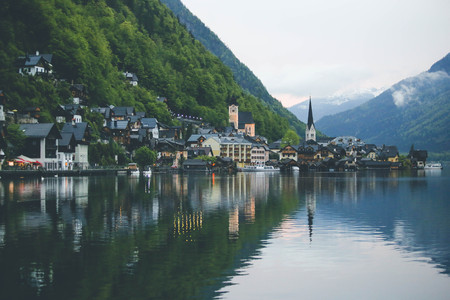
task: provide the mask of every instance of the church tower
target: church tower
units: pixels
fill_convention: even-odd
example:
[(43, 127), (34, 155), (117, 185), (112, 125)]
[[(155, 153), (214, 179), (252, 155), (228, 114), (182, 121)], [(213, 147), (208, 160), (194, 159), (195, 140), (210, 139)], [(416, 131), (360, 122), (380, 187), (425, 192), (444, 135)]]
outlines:
[(237, 130), (238, 130), (239, 119), (239, 115), (238, 106), (233, 104), (229, 106), (229, 122), (230, 124), (234, 124), (234, 129)]
[(316, 141), (316, 132), (314, 123), (313, 118), (311, 100), (311, 96), (309, 102), (309, 107), (308, 120), (305, 132), (305, 141), (311, 140)]

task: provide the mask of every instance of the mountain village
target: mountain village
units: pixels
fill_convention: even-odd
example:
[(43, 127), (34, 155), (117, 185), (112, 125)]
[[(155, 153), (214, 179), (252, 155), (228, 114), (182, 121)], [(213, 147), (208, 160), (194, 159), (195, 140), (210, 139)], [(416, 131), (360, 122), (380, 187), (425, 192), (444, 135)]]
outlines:
[[(311, 99), (309, 101), (309, 113), (304, 139), (297, 145), (287, 144), (281, 140), (269, 143), (265, 137), (256, 135), (255, 123), (251, 112), (241, 112), (236, 104), (229, 105), (229, 126), (222, 128), (214, 128), (203, 122), (201, 118), (177, 114), (171, 114), (182, 126), (169, 126), (130, 107), (107, 106), (103, 107), (88, 107), (88, 92), (83, 84), (71, 84), (72, 103), (59, 106), (55, 118), (57, 123), (38, 123), (40, 107), (31, 107), (21, 111), (4, 111), (3, 107), (8, 101), (7, 96), (0, 89), (0, 121), (3, 129), (0, 156), (5, 169), (83, 170), (96, 167), (89, 163), (89, 144), (98, 142), (107, 144), (113, 141), (124, 149), (129, 161), (132, 161), (136, 150), (143, 146), (155, 151), (157, 155), (156, 161), (148, 167), (161, 170), (204, 170), (209, 171), (217, 169), (238, 170), (251, 165), (271, 165), (284, 170), (297, 169), (301, 171), (345, 171), (369, 168), (398, 169), (403, 167), (397, 146), (367, 144), (357, 137), (345, 136), (333, 138), (320, 138), (316, 136)], [(25, 76), (41, 76), (52, 72), (52, 54), (37, 54), (20, 57), (19, 73)], [(6, 127), (12, 123), (20, 124), (20, 129), (26, 137), (24, 149), (20, 156), (5, 162), (5, 151), (8, 146), (4, 139)], [(86, 110), (100, 114), (104, 119), (99, 141), (93, 139), (90, 126), (83, 120)], [(415, 150), (412, 146), (408, 157), (412, 167), (422, 168), (426, 161), (428, 153), (424, 150)], [(129, 72), (123, 72), (124, 79), (134, 86), (138, 85), (138, 76)], [(157, 101), (165, 102), (165, 97), (158, 97)]]

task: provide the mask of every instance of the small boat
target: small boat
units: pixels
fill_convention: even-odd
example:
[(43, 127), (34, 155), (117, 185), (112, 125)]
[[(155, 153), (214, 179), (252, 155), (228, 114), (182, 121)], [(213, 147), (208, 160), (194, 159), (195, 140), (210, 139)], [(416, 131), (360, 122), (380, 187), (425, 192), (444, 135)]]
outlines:
[(269, 172), (280, 171), (280, 168), (271, 166), (261, 165), (247, 165), (242, 168), (242, 171), (247, 172)]
[(427, 163), (424, 168), (425, 169), (443, 169), (443, 167), (441, 163)]

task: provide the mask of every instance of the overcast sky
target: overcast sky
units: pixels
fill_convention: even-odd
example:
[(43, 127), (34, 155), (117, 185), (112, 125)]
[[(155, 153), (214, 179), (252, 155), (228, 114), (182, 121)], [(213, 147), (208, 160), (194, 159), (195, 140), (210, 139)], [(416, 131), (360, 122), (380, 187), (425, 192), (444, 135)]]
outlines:
[(428, 69), (433, 63), (442, 58), (450, 51), (450, 0), (292, 0), (181, 0), (185, 6), (214, 32), (233, 52), (241, 62), (248, 66), (263, 83), (271, 94), (278, 99), (286, 106), (291, 106), (312, 96), (317, 98), (367, 89), (384, 89), (405, 78), (416, 75)]

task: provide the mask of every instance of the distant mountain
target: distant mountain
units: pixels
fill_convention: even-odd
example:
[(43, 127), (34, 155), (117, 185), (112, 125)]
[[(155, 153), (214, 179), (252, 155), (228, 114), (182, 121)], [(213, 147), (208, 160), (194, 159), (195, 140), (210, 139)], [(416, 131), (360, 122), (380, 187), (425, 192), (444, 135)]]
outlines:
[(429, 70), (418, 75), (401, 81), (371, 100), (353, 109), (330, 116), (324, 117), (316, 123), (317, 128), (329, 136), (354, 135), (370, 143), (398, 145), (400, 151), (407, 152), (412, 144), (417, 148), (426, 149), (432, 152), (450, 152), (450, 52), (446, 57), (435, 63)]
[(298, 120), (296, 116), (287, 109), (282, 106), (281, 102), (271, 96), (260, 80), (258, 79), (248, 67), (239, 61), (228, 47), (219, 39), (217, 35), (213, 32), (184, 6), (180, 0), (161, 0), (178, 18), (180, 22), (185, 25), (188, 31), (227, 66), (232, 70), (236, 82), (245, 90), (254, 96), (263, 100), (268, 106), (272, 110), (284, 118), (288, 119), (290, 125), (295, 128), (298, 134), (303, 137), (306, 125)]
[[(351, 94), (330, 96), (326, 98), (312, 98), (312, 105), (314, 116), (316, 122), (326, 115), (330, 115), (345, 111), (356, 107), (368, 101), (376, 96), (376, 91), (375, 90), (371, 91), (359, 92)], [(294, 105), (288, 108), (298, 119), (304, 122), (307, 122), (309, 101), (305, 101)]]

